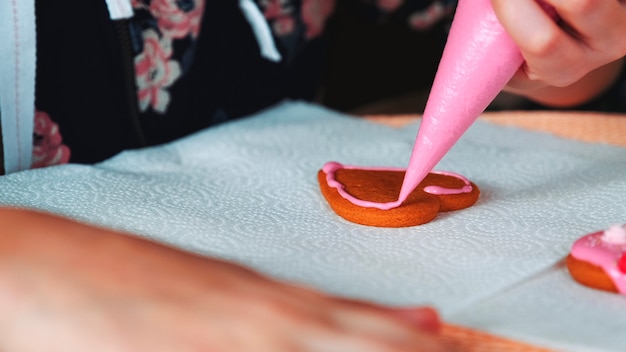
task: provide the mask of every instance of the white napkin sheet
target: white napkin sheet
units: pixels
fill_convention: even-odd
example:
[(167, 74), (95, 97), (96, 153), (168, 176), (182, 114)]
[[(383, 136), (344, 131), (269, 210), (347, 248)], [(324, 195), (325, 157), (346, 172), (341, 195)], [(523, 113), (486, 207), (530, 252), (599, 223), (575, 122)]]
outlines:
[(319, 192), (316, 173), (327, 160), (365, 166), (407, 166), (418, 124), (399, 129), (382, 126), (304, 103), (285, 103), (250, 118), (209, 129), (170, 144), (140, 151), (129, 151), (95, 166), (70, 165), (22, 172), (0, 178), (0, 204), (42, 209), (83, 221), (127, 231), (205, 255), (224, 258), (248, 265), (273, 277), (309, 285), (331, 293), (395, 305), (433, 304), (449, 322), (475, 327), (544, 346), (574, 350), (626, 350), (626, 338), (615, 337), (615, 332), (626, 327), (626, 297), (602, 293), (579, 286), (570, 279), (563, 266), (554, 265), (566, 256), (575, 238), (626, 220), (626, 154), (623, 148), (569, 141), (548, 135), (476, 122), (436, 168), (461, 173), (476, 183), (482, 190), (478, 203), (469, 209), (439, 215), (433, 222), (417, 227), (394, 229), (367, 227), (347, 222), (332, 212)]

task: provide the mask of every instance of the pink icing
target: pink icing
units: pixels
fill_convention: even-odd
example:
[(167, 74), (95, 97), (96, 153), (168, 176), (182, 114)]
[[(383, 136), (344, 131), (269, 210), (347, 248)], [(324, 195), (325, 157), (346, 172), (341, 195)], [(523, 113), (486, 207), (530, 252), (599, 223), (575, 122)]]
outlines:
[(620, 293), (626, 295), (626, 272), (622, 271), (619, 266), (619, 262), (626, 252), (626, 229), (622, 226), (613, 226), (605, 231), (601, 231), (587, 235), (577, 240), (572, 247), (571, 255), (575, 258), (579, 260), (585, 261), (602, 268), (615, 285)]
[[(398, 201), (385, 203), (380, 203), (358, 199), (345, 191), (343, 184), (336, 180), (335, 176), (335, 172), (340, 169), (353, 169), (379, 171), (406, 171), (402, 168), (382, 167), (360, 167), (349, 165), (343, 165), (337, 162), (329, 162), (324, 165), (322, 169), (326, 174), (326, 181), (329, 186), (336, 189), (341, 196), (354, 204), (363, 207), (372, 207), (387, 210), (399, 206)], [(432, 173), (458, 178), (464, 182), (464, 186), (458, 189), (454, 189), (431, 185), (424, 188), (425, 192), (436, 195), (444, 195), (468, 193), (472, 191), (472, 187), (470, 181), (461, 175), (450, 172), (434, 171)]]

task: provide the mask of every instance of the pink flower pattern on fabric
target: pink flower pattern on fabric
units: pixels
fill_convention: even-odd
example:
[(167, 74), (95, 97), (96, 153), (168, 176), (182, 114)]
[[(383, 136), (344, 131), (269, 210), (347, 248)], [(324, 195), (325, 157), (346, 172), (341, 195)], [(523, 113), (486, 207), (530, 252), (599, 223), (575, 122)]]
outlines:
[(325, 23), (328, 18), (333, 12), (335, 5), (335, 0), (302, 0), (302, 19), (306, 26), (306, 38), (311, 39), (320, 35), (323, 31)]
[(270, 22), (275, 35), (280, 36), (284, 36), (293, 33), (296, 25), (296, 21), (294, 17), (294, 6), (287, 1), (283, 0), (262, 0), (258, 2), (260, 7), (261, 8), (266, 19)]
[(399, 8), (404, 2), (404, 0), (378, 0), (377, 2), (377, 6), (382, 10), (386, 12), (392, 12)]
[[(303, 0), (299, 1), (289, 0), (259, 0), (258, 4), (267, 20), (270, 24), (275, 35), (281, 37), (293, 34), (297, 26), (304, 26), (304, 38), (309, 40), (319, 36), (323, 32), (326, 20), (333, 12), (335, 5), (335, 0)], [(300, 14), (295, 11), (299, 8), (301, 9)]]
[(70, 149), (62, 143), (62, 138), (57, 124), (51, 120), (48, 114), (40, 111), (36, 111), (34, 125), (34, 140), (32, 161), (31, 168), (38, 168), (68, 163), (70, 158)]
[(147, 10), (156, 21), (158, 28), (147, 28), (142, 31), (141, 36), (143, 40), (143, 51), (135, 56), (135, 66), (139, 111), (144, 112), (150, 108), (157, 113), (165, 113), (171, 100), (169, 89), (182, 75), (183, 71), (179, 62), (173, 58), (173, 41), (189, 36), (193, 39), (198, 38), (205, 4), (205, 0), (195, 0), (191, 3), (187, 3), (188, 8), (181, 7), (181, 2), (174, 0), (133, 0), (132, 4), (135, 10)]
[(180, 77), (181, 73), (179, 62), (170, 59), (172, 52), (171, 41), (167, 38), (160, 38), (155, 30), (149, 29), (143, 32), (144, 42), (144, 49), (142, 53), (135, 57), (136, 80), (138, 92), (139, 105), (140, 111), (145, 111), (151, 106), (156, 112), (165, 113), (170, 100), (170, 94), (167, 89)]
[(147, 5), (140, 6), (148, 6), (150, 12), (157, 20), (158, 26), (163, 36), (175, 39), (183, 38), (190, 34), (194, 39), (199, 35), (201, 20), (204, 10), (205, 0), (193, 0), (193, 8), (189, 11), (183, 11), (176, 0), (153, 0)]

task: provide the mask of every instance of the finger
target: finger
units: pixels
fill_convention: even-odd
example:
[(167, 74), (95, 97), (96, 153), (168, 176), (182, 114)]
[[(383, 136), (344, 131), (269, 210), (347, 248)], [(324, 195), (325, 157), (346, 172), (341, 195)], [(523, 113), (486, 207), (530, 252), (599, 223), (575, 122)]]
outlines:
[[(440, 352), (449, 351), (448, 347), (445, 343), (430, 335), (414, 333), (403, 340), (392, 341), (388, 339), (381, 339), (377, 337), (369, 336), (349, 336), (342, 339), (340, 343), (329, 346), (323, 351), (366, 352)], [(339, 346), (345, 346), (345, 349), (337, 348)], [(320, 350), (314, 349), (316, 352)]]
[(362, 301), (343, 298), (338, 298), (344, 306), (362, 310), (375, 312), (381, 314), (389, 314), (394, 317), (400, 319), (404, 322), (409, 324), (421, 330), (428, 332), (438, 332), (441, 323), (438, 314), (433, 308), (427, 307), (401, 308), (390, 308), (377, 305)]
[[(567, 28), (571, 28), (583, 43), (590, 45), (593, 49), (602, 50), (609, 49), (608, 45), (622, 43), (616, 43), (616, 30), (623, 34), (626, 29), (626, 10), (623, 3), (617, 0), (547, 0), (556, 10)], [(619, 37), (619, 42), (623, 42), (623, 35)]]
[(553, 19), (546, 12), (539, 3), (534, 0), (513, 1), (507, 0), (492, 0), (492, 4), (495, 12), (502, 25), (513, 39), (521, 48), (530, 49), (533, 51), (538, 50), (532, 48), (542, 48), (548, 46), (552, 46), (560, 41), (564, 35), (562, 31)]
[(395, 344), (406, 345), (410, 345), (426, 337), (430, 340), (435, 337), (439, 327), (438, 320), (433, 310), (414, 310), (410, 313), (408, 309), (401, 313), (405, 317), (400, 317), (396, 311), (384, 310), (380, 310), (375, 309), (349, 309), (337, 310), (333, 315), (335, 324), (350, 333), (357, 335), (365, 336)]
[(422, 331), (430, 333), (438, 333), (441, 327), (441, 321), (437, 312), (433, 309), (429, 307), (423, 307), (421, 308), (415, 308), (399, 309), (392, 311), (392, 314), (400, 318), (416, 327)]
[(524, 92), (544, 87), (547, 85), (542, 82), (534, 80), (530, 80), (527, 74), (525, 65), (522, 65), (511, 79), (507, 84), (506, 90), (512, 93), (523, 94)]
[(447, 346), (434, 335), (419, 332), (407, 329), (403, 335), (395, 334), (379, 334), (339, 325), (331, 329), (313, 329), (293, 335), (295, 344), (306, 347), (302, 351), (312, 351), (319, 352), (323, 351), (362, 352), (439, 352), (445, 351)]
[(581, 48), (581, 44), (560, 27), (556, 23), (535, 0), (516, 1), (504, 0), (492, 0), (496, 13), (502, 24), (521, 50), (525, 60), (523, 67), (525, 73), (530, 80), (538, 80), (554, 86), (566, 86), (578, 80), (583, 74), (582, 70), (575, 60), (581, 60), (581, 56), (585, 55)]

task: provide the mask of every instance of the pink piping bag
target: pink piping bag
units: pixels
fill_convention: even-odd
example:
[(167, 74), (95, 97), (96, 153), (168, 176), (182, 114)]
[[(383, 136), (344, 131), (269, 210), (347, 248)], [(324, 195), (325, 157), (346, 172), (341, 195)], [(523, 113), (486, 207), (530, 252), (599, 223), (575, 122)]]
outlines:
[[(459, 0), (448, 38), (426, 106), (398, 199), (394, 202), (382, 203), (360, 200), (349, 200), (355, 204), (366, 207), (373, 207), (385, 210), (400, 206), (411, 193), (451, 148), (501, 91), (524, 62), (520, 50), (498, 20), (492, 7), (490, 0)], [(555, 9), (540, 0), (536, 0), (552, 18), (558, 18)]]
[(398, 199), (394, 202), (384, 203), (367, 202), (366, 206), (382, 209), (389, 209), (400, 206), (425, 177), (502, 90), (522, 64), (524, 60), (518, 47), (499, 22), (489, 0), (459, 0), (450, 31), (425, 109)]
[(524, 60), (518, 47), (499, 22), (489, 0), (459, 0), (448, 38), (427, 103), (397, 203), (401, 204), (452, 147), (462, 135), (502, 90), (522, 64)]
[[(452, 147), (462, 135), (502, 90), (524, 61), (519, 49), (500, 23), (492, 7), (490, 0), (459, 0), (456, 12), (442, 57), (426, 106), (421, 124), (407, 169), (398, 200), (392, 203), (387, 203), (387, 208), (400, 205)], [(554, 8), (542, 1), (538, 0), (539, 5), (554, 19), (559, 18)]]

